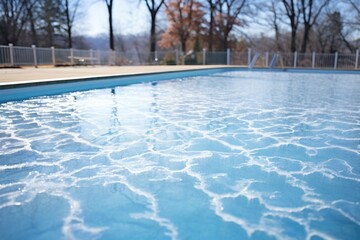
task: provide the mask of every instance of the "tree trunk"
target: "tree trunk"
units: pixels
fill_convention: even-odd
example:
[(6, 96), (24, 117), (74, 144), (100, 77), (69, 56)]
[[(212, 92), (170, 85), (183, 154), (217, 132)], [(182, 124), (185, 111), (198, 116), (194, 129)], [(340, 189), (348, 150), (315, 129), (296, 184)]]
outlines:
[(274, 27), (275, 31), (275, 35), (276, 47), (278, 51), (282, 51), (282, 46), (280, 40), (280, 35), (279, 28), (277, 24), (275, 24)]
[(71, 34), (72, 29), (70, 16), (69, 7), (69, 2), (70, 1), (66, 0), (65, 4), (66, 10), (65, 8), (66, 16), (67, 29), (68, 41), (68, 48), (72, 48), (72, 32)]
[(38, 45), (37, 35), (36, 30), (35, 24), (35, 20), (34, 20), (32, 11), (31, 9), (28, 11), (30, 23), (31, 32), (32, 40), (32, 44), (37, 45)]
[(293, 26), (292, 28), (291, 35), (291, 52), (295, 52), (296, 50), (296, 30)]
[(113, 18), (112, 13), (112, 8), (113, 0), (110, 0), (109, 4), (107, 4), (109, 16), (109, 45), (111, 50), (115, 50), (114, 43), (113, 25), (112, 16)]
[(225, 33), (225, 34), (222, 44), (222, 49), (223, 51), (227, 51), (228, 45), (228, 37), (229, 33)]
[(181, 48), (182, 52), (186, 54), (185, 50), (186, 52), (186, 40), (183, 39), (181, 42)]
[(72, 27), (70, 26), (68, 26), (68, 31), (67, 29), (68, 35), (68, 47), (70, 48), (74, 47), (72, 45)]
[(301, 53), (305, 53), (307, 48), (307, 43), (309, 39), (309, 35), (310, 27), (307, 25), (304, 26), (304, 31), (303, 40), (301, 48)]
[(109, 41), (110, 47), (111, 50), (115, 50), (114, 43), (113, 25), (112, 22), (112, 14), (109, 18), (109, 39), (110, 37)]
[(209, 2), (210, 6), (210, 18), (209, 35), (208, 45), (209, 51), (213, 51), (213, 33), (214, 29), (213, 31), (214, 25), (214, 6), (213, 4)]
[(156, 50), (156, 14), (153, 10), (153, 12), (151, 12), (151, 22), (150, 39), (150, 52), (155, 52)]
[(155, 52), (156, 50), (157, 39), (156, 32), (156, 16), (159, 10), (164, 3), (164, 0), (161, 0), (158, 5), (157, 7), (155, 3), (157, 1), (153, 0), (150, 3), (149, 0), (145, 0), (145, 2), (150, 13), (151, 17), (151, 21), (150, 38), (150, 52)]
[(49, 46), (53, 46), (54, 42), (53, 41), (53, 37), (54, 33), (53, 32), (53, 28), (51, 24), (51, 20), (49, 19), (47, 19), (47, 27), (46, 25), (47, 33), (47, 38), (46, 42), (47, 44), (45, 45)]
[(286, 16), (289, 18), (291, 30), (291, 43), (290, 48), (292, 52), (295, 52), (297, 49), (296, 45), (296, 41), (297, 29), (299, 21), (299, 12), (298, 8), (295, 7), (299, 5), (297, 5), (294, 0), (286, 1), (288, 0), (282, 0), (283, 5), (284, 5)]

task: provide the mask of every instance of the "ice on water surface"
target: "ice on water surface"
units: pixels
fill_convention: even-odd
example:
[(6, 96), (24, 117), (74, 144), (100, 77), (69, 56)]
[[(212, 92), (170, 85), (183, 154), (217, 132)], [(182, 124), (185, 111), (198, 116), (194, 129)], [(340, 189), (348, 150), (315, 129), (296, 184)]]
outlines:
[(360, 239), (360, 79), (358, 75), (281, 73), (228, 72), (219, 74), (160, 82), (156, 84), (143, 84), (42, 97), (0, 104), (0, 231), (3, 239), (309, 239)]

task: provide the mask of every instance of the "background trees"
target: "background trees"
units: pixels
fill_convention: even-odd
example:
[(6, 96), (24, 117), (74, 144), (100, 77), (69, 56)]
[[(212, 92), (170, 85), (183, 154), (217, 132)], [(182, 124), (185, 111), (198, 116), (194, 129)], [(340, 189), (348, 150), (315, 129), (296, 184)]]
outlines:
[(29, 1), (25, 1), (26, 13), (28, 16), (28, 22), (30, 30), (30, 33), (32, 44), (38, 45), (38, 41), (37, 24), (37, 19), (39, 19), (39, 5), (37, 0), (27, 0)]
[(291, 45), (290, 50), (293, 52), (297, 51), (296, 50), (297, 30), (298, 30), (300, 15), (301, 11), (299, 2), (296, 0), (282, 0), (284, 11), (285, 9), (285, 14), (288, 18), (290, 24), (291, 32)]
[(18, 44), (20, 36), (24, 32), (26, 23), (28, 18), (26, 11), (26, 5), (24, 1), (16, 0), (1, 0), (0, 3), (1, 14), (0, 21), (0, 30), (2, 38), (2, 43), (8, 44), (9, 43)]
[(16, 45), (29, 45), (34, 44), (38, 46), (65, 46), (72, 48), (72, 30), (80, 0), (0, 0), (0, 44), (7, 44), (12, 43)]
[(39, 31), (43, 37), (42, 39), (43, 45), (48, 46), (52, 46), (55, 42), (55, 38), (62, 35), (62, 26), (65, 21), (64, 9), (63, 11), (62, 7), (62, 2), (59, 0), (45, 0), (43, 1), (39, 1), (40, 8), (39, 18), (40, 16), (39, 26)]
[(247, 0), (218, 0), (216, 6), (216, 22), (218, 33), (220, 37), (221, 50), (226, 51), (228, 47), (229, 36), (231, 32), (235, 26), (241, 26), (243, 23), (239, 16), (246, 7), (248, 2)]
[[(240, 27), (245, 25), (245, 20), (240, 16), (251, 12), (251, 1), (248, 0), (208, 0), (204, 1), (196, 0), (171, 0), (166, 4), (167, 8), (166, 12), (169, 23), (167, 30), (161, 37), (161, 47), (171, 47), (176, 45), (176, 43), (180, 43), (182, 51), (185, 51), (190, 41), (190, 45), (194, 45), (196, 40), (202, 47), (206, 47), (211, 51), (215, 50), (220, 51), (226, 51), (229, 47), (230, 39), (230, 35), (236, 27)], [(253, 5), (255, 1), (252, 1)]]
[(307, 44), (309, 40), (309, 36), (311, 29), (316, 22), (321, 13), (325, 6), (329, 4), (330, 0), (317, 1), (315, 0), (301, 0), (301, 12), (303, 20), (303, 36), (301, 48), (301, 53), (305, 53), (307, 48)]
[(320, 23), (315, 26), (315, 31), (314, 35), (318, 38), (313, 41), (313, 43), (318, 43), (319, 47), (318, 49), (315, 45), (316, 50), (324, 53), (327, 52), (333, 53), (336, 52), (342, 52), (346, 51), (355, 52), (356, 50), (355, 48), (348, 40), (350, 32), (344, 28), (344, 19), (339, 11), (335, 11), (329, 13), (324, 16), (324, 19), (320, 20)]
[(169, 0), (166, 6), (166, 14), (169, 22), (168, 27), (161, 37), (160, 45), (166, 48), (180, 46), (180, 51), (185, 52), (189, 49), (189, 45), (191, 45), (198, 35), (200, 31), (201, 25), (204, 21), (204, 13), (202, 9), (202, 4), (195, 0)]
[[(314, 51), (329, 52), (340, 51), (355, 52), (360, 46), (360, 0), (343, 0), (339, 1), (331, 0), (138, 0), (138, 7), (142, 7), (150, 17), (147, 32), (130, 37), (120, 33), (114, 33), (113, 25), (118, 26), (118, 19), (113, 17), (119, 16), (120, 7), (114, 8), (114, 0), (94, 0), (90, 1), (70, 0), (0, 0), (0, 44), (28, 45), (66, 47), (85, 47), (117, 50), (144, 52), (173, 48), (183, 51), (207, 49), (207, 51), (224, 51), (228, 48), (235, 49), (242, 49), (248, 46), (259, 50), (290, 51), (307, 52)], [(106, 36), (90, 37), (82, 34), (76, 24), (81, 8), (86, 7), (97, 2), (105, 8), (108, 14), (104, 17), (108, 23), (108, 31), (107, 44), (101, 40)], [(121, 3), (121, 10), (127, 9), (127, 4), (134, 0), (117, 0), (116, 4)], [(79, 38), (83, 41), (80, 46)]]

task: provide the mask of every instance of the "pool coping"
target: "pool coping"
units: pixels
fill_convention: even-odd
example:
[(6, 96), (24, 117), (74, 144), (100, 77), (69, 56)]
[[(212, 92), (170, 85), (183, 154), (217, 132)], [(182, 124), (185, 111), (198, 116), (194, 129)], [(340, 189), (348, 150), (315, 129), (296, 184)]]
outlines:
[(0, 82), (0, 90), (5, 89), (19, 88), (26, 87), (38, 86), (47, 85), (67, 83), (76, 82), (81, 82), (112, 78), (140, 77), (150, 75), (154, 76), (155, 75), (174, 74), (184, 72), (193, 72), (211, 70), (220, 70), (224, 69), (235, 70), (233, 69), (240, 70), (248, 69), (244, 67), (226, 66), (220, 66), (214, 67), (208, 66), (210, 67), (195, 68), (172, 70), (145, 71), (143, 72), (133, 72), (110, 74), (95, 75), (81, 76), (71, 77), (55, 78), (51, 78), (35, 80), (15, 81), (4, 82)]
[[(19, 87), (34, 86), (48, 84), (53, 84), (76, 81), (81, 81), (111, 78), (138, 76), (168, 73), (175, 73), (193, 71), (200, 71), (204, 70), (236, 68), (239, 69), (247, 69), (243, 66), (214, 65), (212, 66), (181, 66), (168, 68), (167, 66), (155, 66), (152, 69), (151, 66), (127, 67), (105, 67), (105, 69), (113, 73), (105, 73), (104, 68), (100, 67), (99, 66), (98, 71), (91, 71), (88, 75), (82, 75), (81, 72), (85, 72), (90, 68), (53, 68), (55, 71), (51, 69), (45, 69), (49, 72), (42, 72), (43, 69), (23, 69), (18, 72), (25, 76), (20, 77), (16, 76), (13, 80), (7, 80), (18, 74), (14, 71), (6, 76), (7, 73), (5, 72), (3, 79), (7, 78), (8, 79), (2, 82), (0, 77), (0, 89), (3, 89)], [(59, 74), (59, 70), (71, 70), (71, 72), (65, 72), (66, 77), (53, 78), (52, 76)], [(38, 79), (27, 80), (26, 77), (33, 74), (39, 76)], [(96, 73), (101, 71), (101, 74)], [(94, 68), (90, 69), (94, 70)]]

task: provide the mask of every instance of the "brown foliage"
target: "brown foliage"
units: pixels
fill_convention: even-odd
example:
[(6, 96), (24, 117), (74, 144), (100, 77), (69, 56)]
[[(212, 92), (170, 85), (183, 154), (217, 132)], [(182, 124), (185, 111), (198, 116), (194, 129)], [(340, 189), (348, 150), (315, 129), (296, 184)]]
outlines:
[(167, 30), (161, 36), (160, 46), (166, 48), (180, 46), (182, 52), (186, 52), (189, 48), (193, 44), (201, 29), (201, 26), (204, 22), (204, 11), (202, 10), (203, 6), (201, 3), (195, 0), (169, 0), (167, 4), (166, 3), (167, 8), (166, 12), (169, 23)]

